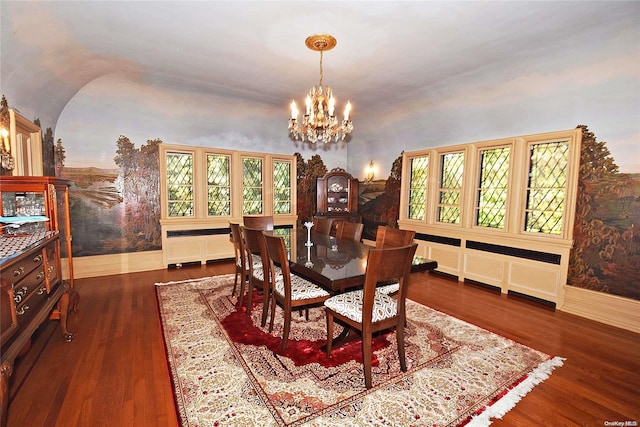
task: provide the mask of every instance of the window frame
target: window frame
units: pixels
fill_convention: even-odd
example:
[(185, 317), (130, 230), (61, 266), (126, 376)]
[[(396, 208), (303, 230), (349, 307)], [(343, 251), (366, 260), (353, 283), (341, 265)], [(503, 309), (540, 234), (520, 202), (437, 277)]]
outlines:
[[(161, 224), (179, 227), (191, 225), (218, 227), (228, 227), (229, 221), (242, 223), (243, 201), (243, 195), (242, 158), (259, 158), (262, 162), (262, 215), (274, 215), (274, 224), (293, 224), (297, 219), (297, 213), (294, 209), (297, 205), (296, 156), (291, 155), (251, 152), (163, 143), (159, 145), (161, 192)], [(190, 153), (193, 157), (194, 205), (193, 216), (187, 217), (168, 217), (168, 210), (166, 157), (168, 153)], [(208, 214), (207, 156), (218, 155), (229, 156), (230, 162), (230, 172), (231, 210), (229, 215), (214, 216)], [(273, 176), (273, 161), (285, 161), (290, 163), (290, 181), (291, 185), (290, 202), (292, 212), (288, 214), (276, 214), (272, 211), (274, 207)]]
[[(216, 218), (225, 217), (227, 218), (231, 216), (233, 211), (233, 197), (232, 193), (233, 185), (234, 168), (233, 159), (231, 154), (226, 152), (220, 152), (204, 151), (204, 162), (205, 160), (204, 172), (206, 191), (206, 216), (209, 218)], [(229, 215), (210, 215), (208, 207), (210, 202), (209, 197), (209, 190), (211, 187), (208, 181), (208, 160), (209, 156), (227, 157), (229, 162)]]
[[(475, 230), (482, 232), (505, 233), (515, 230), (512, 224), (513, 221), (511, 203), (513, 199), (514, 187), (516, 185), (513, 180), (515, 167), (514, 154), (516, 151), (514, 140), (511, 139), (506, 141), (502, 140), (479, 143), (474, 146), (474, 158), (475, 162), (473, 166), (473, 187), (474, 191), (472, 204), (473, 208), (471, 227)], [(504, 148), (509, 148), (509, 162), (505, 206), (504, 228), (487, 227), (478, 224), (478, 219), (480, 199), (480, 184), (482, 169), (482, 162), (481, 157), (483, 152), (494, 149), (501, 149)]]
[[(242, 211), (241, 209), (242, 215), (265, 215), (265, 171), (266, 165), (265, 158), (262, 156), (244, 154), (241, 156), (242, 170)], [(245, 199), (245, 193), (246, 187), (244, 177), (245, 160), (259, 160), (261, 164), (260, 167), (260, 186), (255, 186), (250, 188), (260, 188), (260, 197), (259, 201), (260, 205), (260, 209), (258, 212), (250, 211), (245, 211), (245, 207), (248, 202), (254, 203), (257, 200), (249, 200)]]
[[(433, 222), (445, 226), (462, 226), (465, 215), (465, 179), (467, 167), (467, 162), (468, 154), (466, 149), (452, 149), (454, 150), (438, 151), (437, 176), (435, 197), (433, 201), (435, 204), (435, 213), (433, 217)], [(452, 155), (462, 155), (462, 175), (459, 180), (461, 187), (443, 187), (444, 169), (446, 156)], [(440, 220), (440, 213), (441, 209), (454, 207), (454, 205), (441, 202), (443, 194), (452, 192), (458, 192), (458, 201), (457, 206), (459, 210), (459, 218), (458, 222), (446, 222)]]
[[(522, 239), (540, 241), (557, 242), (572, 239), (574, 215), (566, 215), (575, 210), (581, 139), (580, 129), (569, 130), (491, 140), (459, 145), (438, 147), (403, 153), (403, 164), (399, 224), (403, 228), (413, 229), (418, 233), (438, 235), (456, 238), (460, 237), (458, 230), (480, 238), (493, 236), (513, 244)], [(566, 187), (564, 202), (562, 231), (559, 235), (528, 232), (524, 229), (529, 155), (529, 146), (547, 142), (564, 142), (568, 143)], [(477, 225), (478, 192), (481, 166), (480, 157), (482, 150), (510, 146), (509, 172), (504, 229), (480, 226)], [(461, 200), (461, 220), (459, 224), (437, 222), (437, 208), (439, 201), (439, 183), (441, 171), (440, 155), (458, 151), (466, 151), (465, 159)], [(423, 220), (409, 219), (410, 173), (411, 158), (429, 156), (429, 186), (426, 197), (426, 218)], [(434, 164), (434, 159), (438, 159), (438, 165)]]
[[(294, 211), (296, 207), (293, 203), (293, 193), (295, 189), (296, 176), (294, 172), (295, 168), (294, 159), (287, 157), (288, 158), (273, 156), (271, 162), (272, 180), (272, 187), (271, 187), (273, 196), (269, 198), (273, 203), (272, 211), (274, 216), (281, 215), (285, 215), (298, 214)], [(276, 163), (287, 163), (289, 166), (289, 185), (288, 189), (289, 195), (288, 201), (289, 205), (289, 212), (285, 213), (276, 213), (276, 206), (277, 202), (281, 202), (281, 200), (276, 201), (275, 198), (278, 192), (276, 186), (276, 170), (275, 172)]]
[(424, 194), (425, 206), (428, 205), (430, 195), (429, 186), (429, 176), (430, 172), (433, 167), (430, 153), (408, 156), (405, 160), (407, 165), (407, 172), (406, 177), (403, 178), (402, 182), (407, 182), (405, 200), (407, 201), (405, 217), (409, 220), (420, 221), (424, 221), (428, 218), (429, 214), (426, 206), (423, 210), (423, 218), (410, 218), (411, 207), (415, 205), (411, 203), (413, 189), (415, 188), (410, 185), (413, 183), (412, 176), (413, 178), (413, 160), (421, 158), (426, 158), (426, 163), (427, 173), (426, 182), (424, 187), (416, 187), (416, 189), (420, 189)]
[[(196, 168), (195, 165), (197, 161), (195, 150), (183, 149), (173, 149), (169, 150), (166, 150), (160, 153), (161, 185), (161, 199), (163, 200), (161, 208), (161, 218), (176, 219), (182, 219), (197, 218), (197, 213), (196, 205), (195, 201), (197, 197), (196, 191), (196, 185), (197, 179), (195, 175)], [(173, 202), (169, 198), (169, 186), (167, 180), (168, 155), (185, 155), (191, 157), (191, 166), (193, 171), (191, 174), (192, 179), (191, 188), (192, 197), (191, 201), (192, 205), (191, 210), (192, 214), (188, 216), (176, 216), (170, 215), (169, 204)]]

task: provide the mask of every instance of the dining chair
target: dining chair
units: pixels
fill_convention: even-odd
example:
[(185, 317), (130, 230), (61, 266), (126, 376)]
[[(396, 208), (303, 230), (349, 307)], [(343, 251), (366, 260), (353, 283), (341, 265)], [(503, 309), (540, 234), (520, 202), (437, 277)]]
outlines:
[(413, 243), (415, 235), (415, 231), (411, 230), (404, 230), (388, 226), (378, 226), (376, 236), (376, 248), (405, 246)]
[(291, 316), (294, 309), (306, 308), (324, 302), (330, 295), (326, 290), (290, 272), (289, 261), (283, 237), (277, 236), (264, 235), (269, 258), (272, 288), (271, 311), (269, 330), (270, 334), (273, 329), (276, 306), (279, 305), (283, 308), (284, 325), (281, 348), (282, 352), (286, 351), (291, 325)]
[(240, 224), (230, 222), (231, 236), (232, 242), (234, 246), (235, 260), (235, 275), (234, 286), (232, 292), (232, 296), (234, 296), (236, 291), (239, 278), (240, 280), (240, 288), (238, 296), (237, 304), (240, 308), (243, 302), (244, 294), (246, 290), (246, 285), (249, 281), (250, 270), (249, 259), (246, 252), (245, 246)]
[[(331, 357), (334, 318), (361, 332), (365, 383), (367, 389), (371, 388), (372, 384), (371, 366), (372, 362), (372, 336), (374, 332), (395, 328), (400, 367), (403, 372), (407, 371), (405, 356), (404, 340), (406, 291), (409, 280), (412, 260), (417, 248), (417, 243), (407, 246), (388, 248), (371, 249), (368, 254), (364, 288), (332, 296), (324, 302), (327, 325), (327, 338), (326, 351), (327, 357)], [(400, 286), (398, 298), (394, 298), (380, 292), (376, 286), (379, 281), (397, 280)]]
[(319, 217), (313, 217), (313, 226), (312, 231), (319, 234), (330, 235), (332, 230), (333, 222), (333, 218)]
[(243, 217), (243, 223), (245, 227), (264, 230), (273, 230), (274, 226), (274, 220), (273, 216), (269, 215), (247, 215)]
[(251, 257), (249, 281), (250, 285), (247, 294), (247, 305), (246, 314), (250, 315), (252, 308), (253, 290), (256, 288), (263, 293), (263, 309), (261, 322), (261, 326), (265, 327), (267, 318), (270, 296), (271, 293), (269, 275), (269, 260), (262, 230), (243, 226), (242, 229), (247, 254)]
[[(378, 226), (376, 236), (376, 248), (396, 247), (409, 245), (413, 243), (415, 235), (415, 231), (411, 230), (403, 230), (387, 226)], [(379, 286), (380, 292), (390, 295), (395, 295), (399, 289), (399, 283), (395, 282)]]
[(339, 239), (349, 239), (355, 241), (361, 241), (361, 237), (363, 232), (364, 224), (360, 223), (351, 222), (342, 220), (336, 221), (335, 230), (335, 237)]

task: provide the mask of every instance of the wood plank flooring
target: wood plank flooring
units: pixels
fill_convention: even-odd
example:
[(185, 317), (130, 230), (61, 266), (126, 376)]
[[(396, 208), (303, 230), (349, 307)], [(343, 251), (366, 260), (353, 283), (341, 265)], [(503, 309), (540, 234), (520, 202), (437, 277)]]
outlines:
[[(69, 328), (77, 334), (71, 344), (63, 341), (56, 321), (49, 322), (40, 329), (31, 349), (16, 366), (12, 386), (12, 397), (8, 413), (8, 426), (88, 426), (176, 426), (177, 422), (158, 314), (154, 283), (231, 273), (234, 267), (229, 261), (201, 266), (75, 280), (80, 296), (79, 313), (70, 315)], [(494, 420), (493, 426), (608, 426), (607, 422), (640, 422), (640, 335), (555, 310), (522, 298), (504, 295), (483, 287), (460, 283), (452, 279), (433, 274), (412, 274), (409, 298), (549, 354), (566, 358), (564, 366), (556, 369), (549, 378), (526, 396), (501, 420)]]

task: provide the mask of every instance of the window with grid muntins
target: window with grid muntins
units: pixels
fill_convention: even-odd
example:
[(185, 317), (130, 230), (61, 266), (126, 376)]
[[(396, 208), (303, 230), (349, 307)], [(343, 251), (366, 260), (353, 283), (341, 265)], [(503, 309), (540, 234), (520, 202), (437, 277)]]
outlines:
[(287, 214), (291, 213), (292, 202), (291, 199), (291, 161), (286, 161), (274, 160), (273, 165), (273, 182), (274, 214)]
[(527, 191), (527, 202), (525, 210), (525, 221), (524, 230), (530, 232), (560, 235), (563, 230), (563, 218), (566, 192), (569, 146), (567, 141), (532, 144), (530, 150), (529, 177)]
[(408, 211), (408, 218), (416, 220), (424, 220), (426, 216), (427, 192), (428, 176), (429, 156), (411, 158), (410, 165), (409, 190)]
[(260, 158), (252, 158), (246, 157), (242, 159), (243, 169), (243, 215), (262, 214), (263, 212), (263, 160)]
[(437, 221), (444, 223), (459, 224), (461, 219), (461, 195), (464, 167), (464, 153), (459, 152), (455, 153), (449, 153), (441, 155), (441, 171), (439, 187), (439, 192), (437, 212)]
[(476, 225), (483, 227), (487, 227), (501, 229), (505, 229), (509, 176), (510, 147), (488, 148), (480, 152), (480, 170), (478, 187), (477, 191), (478, 197), (476, 209)]
[(188, 217), (194, 215), (193, 165), (193, 155), (189, 153), (166, 153), (167, 174), (168, 217)]
[(210, 216), (231, 216), (231, 181), (230, 156), (226, 155), (220, 155), (210, 154), (206, 156), (207, 160), (207, 214)]

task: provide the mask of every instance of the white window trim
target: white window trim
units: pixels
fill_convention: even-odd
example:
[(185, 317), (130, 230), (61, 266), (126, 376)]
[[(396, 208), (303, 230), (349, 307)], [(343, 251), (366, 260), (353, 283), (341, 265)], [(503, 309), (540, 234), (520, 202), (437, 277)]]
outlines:
[[(242, 159), (248, 157), (263, 159), (263, 215), (274, 215), (274, 225), (294, 225), (298, 217), (295, 209), (297, 205), (296, 192), (296, 157), (278, 154), (228, 150), (163, 143), (159, 147), (161, 190), (161, 225), (171, 225), (173, 229), (205, 226), (210, 227), (228, 227), (228, 222), (235, 222), (242, 223)], [(169, 217), (167, 205), (166, 172), (166, 153), (191, 153), (194, 157), (194, 217)], [(207, 204), (206, 156), (210, 154), (221, 155), (228, 155), (231, 159), (231, 216), (208, 216)], [(291, 196), (292, 212), (288, 214), (273, 214), (273, 163), (274, 159), (291, 162)]]
[[(581, 129), (568, 130), (478, 142), (461, 145), (434, 148), (403, 153), (403, 163), (399, 223), (400, 227), (414, 230), (418, 233), (435, 234), (455, 237), (454, 232), (463, 230), (467, 233), (489, 236), (517, 241), (522, 239), (570, 246), (572, 242), (573, 228), (580, 155)], [(567, 188), (564, 204), (563, 229), (560, 235), (533, 233), (524, 231), (524, 212), (526, 201), (526, 190), (529, 165), (528, 151), (529, 145), (566, 140), (569, 146), (567, 173)], [(498, 229), (475, 226), (475, 208), (477, 201), (476, 187), (480, 169), (479, 150), (507, 145), (511, 146), (510, 171), (505, 229)], [(441, 154), (465, 151), (465, 162), (462, 195), (462, 208), (460, 224), (437, 223), (437, 212)], [(424, 221), (408, 219), (408, 202), (410, 175), (410, 158), (429, 155), (429, 185), (427, 191), (426, 217)]]

